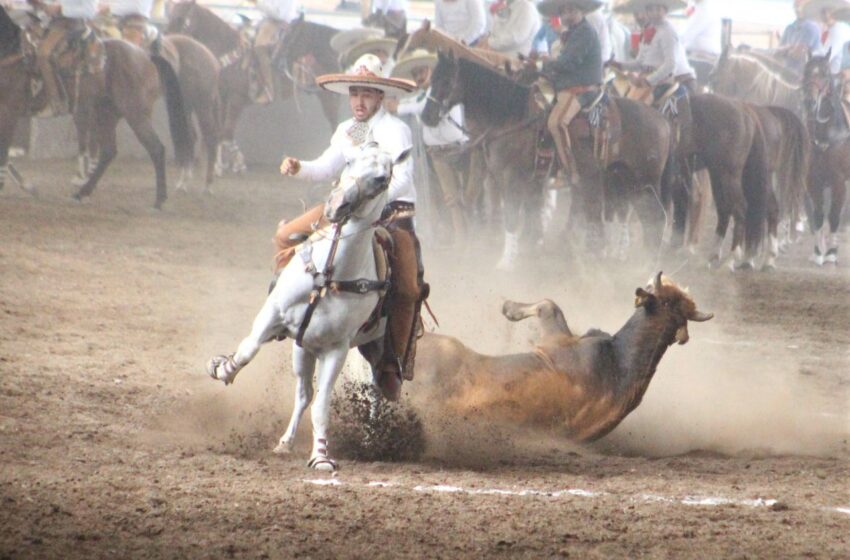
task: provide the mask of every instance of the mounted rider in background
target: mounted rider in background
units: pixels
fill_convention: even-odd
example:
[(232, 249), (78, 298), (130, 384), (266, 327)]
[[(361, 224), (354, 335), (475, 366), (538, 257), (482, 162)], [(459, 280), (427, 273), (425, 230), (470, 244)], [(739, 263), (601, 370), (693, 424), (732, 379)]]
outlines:
[(491, 28), (489, 34), (478, 45), (514, 57), (518, 55), (528, 56), (532, 50), (535, 37), (540, 29), (541, 23), (540, 16), (534, 3), (530, 0), (500, 0), (490, 5), (491, 21)]
[(690, 64), (695, 69), (698, 85), (703, 86), (708, 83), (709, 76), (720, 56), (722, 51), (722, 19), (715, 9), (715, 0), (696, 0), (692, 10), (689, 10), (688, 25), (683, 31), (681, 37), (681, 42), (687, 54)]
[(157, 28), (150, 23), (151, 14), (153, 6), (153, 0), (109, 0), (108, 5), (109, 13), (118, 18), (117, 24), (121, 34), (121, 38), (147, 51), (159, 35)]
[(85, 73), (95, 77), (102, 76), (105, 57), (102, 44), (98, 39), (93, 28), (90, 24), (97, 14), (97, 0), (62, 0), (57, 4), (48, 4), (38, 0), (27, 0), (33, 7), (41, 10), (51, 17), (47, 30), (37, 49), (36, 60), (49, 101), (40, 116), (55, 116), (73, 111), (77, 100), (75, 92), (66, 91), (61, 75), (67, 73)]
[(257, 8), (264, 16), (258, 25), (254, 42), (254, 54), (257, 62), (258, 88), (254, 101), (259, 104), (268, 104), (274, 99), (274, 89), (275, 83), (272, 65), (275, 50), (291, 22), (299, 16), (298, 6), (296, 0), (250, 0), (256, 2)]
[(801, 74), (807, 61), (811, 54), (817, 52), (820, 47), (821, 32), (818, 23), (808, 17), (805, 8), (808, 0), (794, 0), (794, 8), (797, 19), (785, 28), (780, 41), (780, 45), (775, 54), (784, 60), (787, 66)]
[(537, 6), (540, 13), (547, 17), (560, 17), (562, 24), (566, 24), (567, 30), (560, 37), (561, 48), (557, 58), (544, 63), (542, 72), (550, 78), (557, 93), (555, 106), (551, 110), (547, 123), (548, 128), (555, 142), (562, 167), (566, 175), (575, 186), (579, 179), (577, 165), (573, 154), (568, 127), (581, 109), (581, 104), (579, 98), (581, 94), (597, 90), (602, 84), (602, 63), (599, 40), (596, 32), (587, 20), (584, 15), (601, 7), (601, 2), (594, 0), (544, 0)]
[[(381, 220), (392, 236), (393, 248), (390, 257), (392, 285), (388, 296), (389, 314), (382, 356), (374, 355), (376, 349), (368, 345), (361, 350), (378, 374), (378, 384), (386, 398), (393, 401), (399, 397), (403, 379), (412, 380), (420, 307), (427, 294), (419, 244), (414, 227), (416, 191), (413, 181), (413, 162), (409, 158), (394, 167), (388, 190), (388, 201)], [(416, 85), (405, 80), (386, 78), (380, 61), (375, 55), (365, 54), (356, 62), (349, 73), (320, 76), (316, 82), (327, 91), (348, 95), (353, 118), (340, 123), (331, 139), (329, 147), (316, 160), (304, 161), (285, 156), (280, 167), (281, 174), (311, 181), (325, 181), (336, 179), (362, 143), (368, 140), (374, 141), (394, 158), (413, 146), (409, 127), (383, 108), (384, 95), (407, 95)], [(322, 222), (324, 205), (318, 205), (294, 220), (280, 223), (275, 238), (277, 248), (276, 271), (282, 270), (295, 254), (303, 236), (308, 235)]]

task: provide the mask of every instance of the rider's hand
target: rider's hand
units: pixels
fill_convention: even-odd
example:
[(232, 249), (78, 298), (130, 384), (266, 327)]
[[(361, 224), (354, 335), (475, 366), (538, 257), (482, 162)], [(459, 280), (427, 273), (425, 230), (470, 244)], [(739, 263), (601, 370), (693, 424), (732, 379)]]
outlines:
[(291, 176), (297, 175), (301, 168), (301, 164), (299, 160), (295, 158), (291, 157), (285, 157), (282, 162), (280, 166), (280, 172), (282, 175)]

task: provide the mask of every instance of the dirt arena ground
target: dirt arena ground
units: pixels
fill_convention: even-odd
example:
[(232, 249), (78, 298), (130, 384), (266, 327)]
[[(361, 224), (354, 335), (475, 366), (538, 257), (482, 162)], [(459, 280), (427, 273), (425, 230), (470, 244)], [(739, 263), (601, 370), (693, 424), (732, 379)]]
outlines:
[[(17, 162), (40, 192), (38, 200), (7, 184), (0, 202), (0, 558), (200, 557), (445, 558), (455, 557), (850, 558), (850, 244), (845, 237), (841, 266), (817, 270), (805, 260), (810, 243), (797, 246), (774, 273), (734, 274), (673, 262), (664, 265), (715, 320), (690, 326), (691, 342), (668, 350), (641, 406), (612, 434), (591, 447), (574, 447), (547, 434), (521, 432), (437, 413), (418, 400), (429, 448), (417, 462), (361, 462), (343, 458), (337, 478), (306, 470), (310, 420), (302, 428), (296, 454), (283, 459), (270, 453), (288, 421), (293, 389), (288, 342), (268, 345), (230, 388), (212, 381), (202, 371), (209, 356), (234, 350), (264, 298), (269, 277), (270, 239), (279, 218), (299, 212), (306, 189), (264, 170), (218, 182), (214, 197), (173, 192), (163, 212), (153, 211), (152, 171), (147, 163), (122, 162), (111, 169), (91, 200), (81, 205), (70, 201), (72, 162)], [(426, 265), (440, 329), (480, 351), (498, 353), (527, 349), (534, 326), (508, 324), (499, 314), (502, 298), (528, 300), (548, 296), (560, 302), (573, 328), (615, 330), (631, 315), (634, 290), (660, 265), (640, 257), (629, 264), (593, 265), (552, 252), (525, 262), (517, 274), (494, 274), (499, 243), (478, 235), (466, 251), (426, 247)], [(415, 397), (416, 380), (406, 388)]]

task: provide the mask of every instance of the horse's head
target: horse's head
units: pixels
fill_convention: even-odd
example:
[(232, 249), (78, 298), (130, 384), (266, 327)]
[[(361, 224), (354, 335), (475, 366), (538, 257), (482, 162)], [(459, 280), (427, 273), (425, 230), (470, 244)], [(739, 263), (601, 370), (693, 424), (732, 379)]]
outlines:
[(197, 22), (195, 16), (196, 5), (194, 1), (184, 2), (172, 3), (169, 12), (169, 21), (165, 33), (179, 33), (192, 36)]
[(741, 77), (738, 76), (734, 66), (733, 53), (734, 49), (729, 46), (725, 46), (722, 51), (714, 67), (711, 71), (708, 77), (708, 86), (712, 92), (733, 96), (736, 89), (738, 81)]
[(432, 73), (430, 93), (421, 116), (423, 123), (428, 126), (436, 126), (442, 117), (450, 111), (453, 106), (461, 102), (463, 93), (459, 85), (459, 64), (457, 59), (451, 51), (445, 53), (438, 51), (438, 61)]
[(682, 344), (688, 343), (689, 335), (687, 326), (689, 321), (698, 322), (708, 321), (713, 318), (713, 314), (699, 311), (693, 299), (688, 295), (687, 291), (680, 288), (660, 272), (645, 288), (637, 288), (635, 294), (635, 306), (644, 309), (645, 315), (660, 330), (675, 329), (675, 342)]
[(832, 79), (830, 65), (831, 48), (826, 54), (809, 57), (804, 68), (803, 77), (803, 81), (804, 95), (807, 102), (811, 102), (821, 97), (828, 95), (832, 88)]
[(336, 186), (330, 194), (324, 209), (325, 216), (331, 223), (338, 223), (353, 217), (375, 221), (386, 204), (386, 192), (392, 176), (393, 166), (402, 162), (410, 155), (410, 149), (405, 150), (394, 160), (391, 155), (381, 150), (377, 143), (370, 141), (361, 146), (356, 158), (348, 162)]

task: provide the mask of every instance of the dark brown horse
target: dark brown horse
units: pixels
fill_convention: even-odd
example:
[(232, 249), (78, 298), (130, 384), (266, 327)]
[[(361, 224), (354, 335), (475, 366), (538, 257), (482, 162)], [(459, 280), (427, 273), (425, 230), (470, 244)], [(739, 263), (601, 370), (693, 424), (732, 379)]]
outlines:
[[(811, 200), (810, 222), (812, 231), (816, 236), (813, 259), (818, 265), (838, 262), (838, 231), (847, 194), (846, 182), (850, 177), (850, 139), (840, 101), (835, 93), (829, 66), (829, 53), (824, 56), (814, 56), (807, 63), (804, 73), (805, 118), (813, 142), (812, 161), (809, 178), (809, 193)], [(831, 195), (828, 215), (825, 206), (825, 194), (828, 189)], [(829, 228), (828, 235), (824, 223), (827, 216)]]
[[(440, 55), (431, 80), (431, 93), (422, 116), (424, 124), (432, 126), (455, 104), (464, 104), (468, 129), (475, 140), (484, 143), (489, 172), (498, 180), (502, 194), (506, 237), (502, 265), (516, 257), (521, 211), (525, 210), (526, 222), (537, 214), (542, 187), (534, 172), (536, 149), (541, 129), (545, 124), (545, 113), (538, 108), (531, 94), (532, 88), (508, 77), (505, 73), (464, 58), (457, 58), (451, 53)], [(610, 208), (631, 204), (637, 211), (642, 223), (647, 246), (656, 249), (660, 244), (665, 222), (665, 214), (661, 199), (660, 182), (670, 149), (669, 127), (661, 115), (649, 108), (630, 100), (614, 99), (607, 110), (617, 113), (613, 120), (622, 122), (622, 133), (603, 162), (598, 160), (586, 120), (577, 118), (569, 131), (581, 181), (579, 196), (590, 230), (588, 238), (600, 246), (603, 242), (603, 215), (606, 205)]]
[[(244, 158), (234, 140), (236, 126), (243, 110), (254, 102), (251, 90), (254, 55), (249, 40), (238, 30), (232, 27), (207, 8), (192, 1), (177, 3), (172, 7), (167, 32), (189, 35), (209, 48), (221, 64), (220, 91), (223, 108), (222, 129), (223, 142), (220, 149), (217, 167), (219, 172), (229, 169), (234, 172), (245, 171)], [(284, 43), (289, 43), (294, 52), (287, 52), (286, 48), (279, 48), (275, 60), (285, 60), (284, 66), (287, 70), (276, 75), (279, 81), (275, 90), (277, 95), (288, 98), (295, 91), (296, 83), (290, 80), (286, 74), (302, 74), (306, 71), (314, 73), (326, 73), (338, 71), (338, 64), (329, 43), (331, 37), (337, 30), (309, 22), (298, 21), (291, 24), (286, 35), (295, 35), (291, 40), (284, 39)], [(338, 125), (338, 97), (323, 90), (318, 95), (325, 115), (332, 128)], [(294, 51), (302, 49), (306, 53), (299, 56)]]

